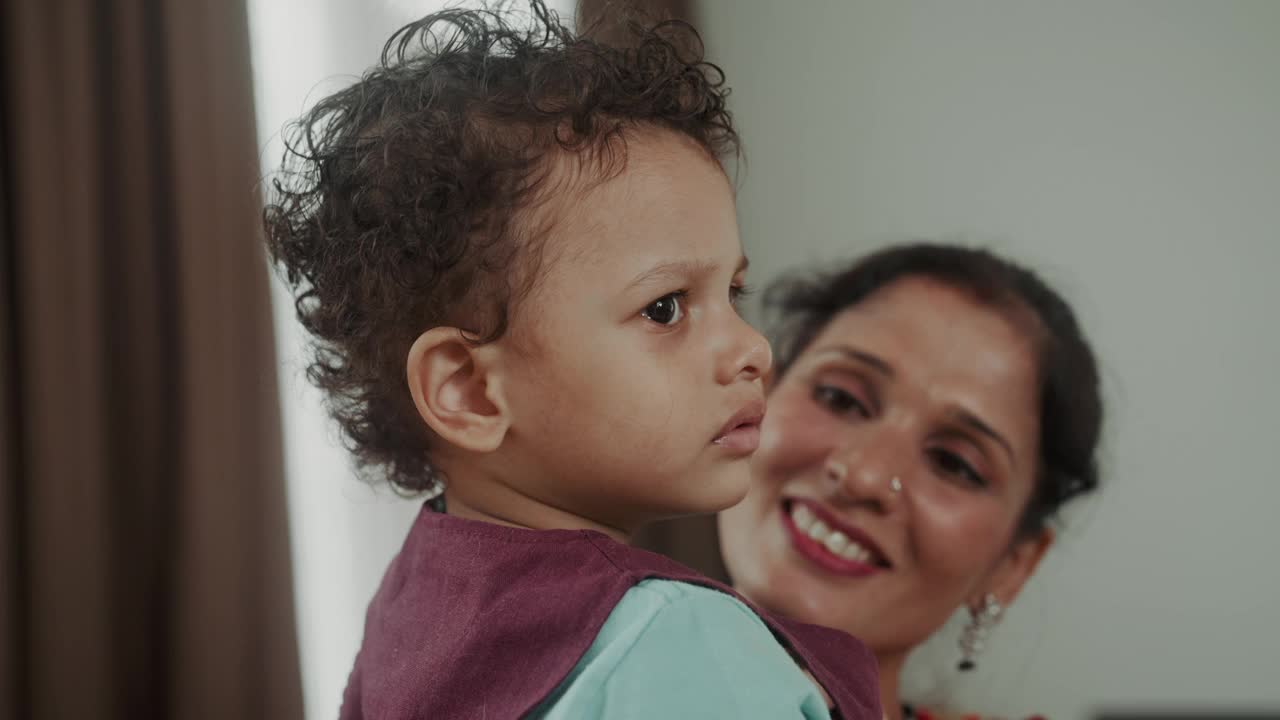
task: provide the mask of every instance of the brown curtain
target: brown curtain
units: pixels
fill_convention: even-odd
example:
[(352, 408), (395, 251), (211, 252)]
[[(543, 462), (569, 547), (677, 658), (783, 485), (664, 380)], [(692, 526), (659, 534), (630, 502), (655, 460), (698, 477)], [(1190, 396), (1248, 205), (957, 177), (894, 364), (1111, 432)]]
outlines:
[(0, 258), (0, 580), (0, 718), (301, 718), (301, 705), (266, 267), (259, 237), (256, 153), (246, 12), (243, 0), (5, 0), (0, 6), (2, 137), (0, 143), (0, 206), (4, 242)]

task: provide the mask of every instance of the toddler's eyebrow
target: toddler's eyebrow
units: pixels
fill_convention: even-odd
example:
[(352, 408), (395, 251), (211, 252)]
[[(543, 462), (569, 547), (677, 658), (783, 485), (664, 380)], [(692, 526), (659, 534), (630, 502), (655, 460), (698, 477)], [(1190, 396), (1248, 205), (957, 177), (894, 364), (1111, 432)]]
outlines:
[[(662, 263), (641, 273), (626, 286), (626, 290), (639, 285), (674, 280), (685, 281), (715, 273), (721, 267), (719, 263), (709, 260), (698, 259), (670, 261)], [(734, 274), (736, 275), (746, 270), (749, 265), (749, 260), (744, 256), (740, 256)]]

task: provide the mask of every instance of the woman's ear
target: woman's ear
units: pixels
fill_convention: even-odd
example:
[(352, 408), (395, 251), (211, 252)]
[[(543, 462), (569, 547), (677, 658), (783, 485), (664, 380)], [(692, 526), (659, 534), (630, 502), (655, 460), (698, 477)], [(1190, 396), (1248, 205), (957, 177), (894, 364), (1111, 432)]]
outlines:
[[(1045, 553), (1052, 545), (1055, 539), (1055, 535), (1052, 529), (1045, 527), (1034, 535), (1016, 541), (999, 563), (985, 584), (984, 597), (987, 593), (994, 594), (1002, 606), (1008, 607), (1017, 597), (1038, 566)], [(971, 607), (981, 606), (981, 598), (971, 599)]]
[(511, 423), (501, 392), (500, 378), (487, 361), (490, 354), (485, 346), (469, 342), (461, 330), (451, 327), (437, 327), (422, 333), (412, 345), (407, 357), (407, 377), (410, 391), (420, 416), (437, 435), (456, 447), (473, 452), (491, 452), (500, 446)]

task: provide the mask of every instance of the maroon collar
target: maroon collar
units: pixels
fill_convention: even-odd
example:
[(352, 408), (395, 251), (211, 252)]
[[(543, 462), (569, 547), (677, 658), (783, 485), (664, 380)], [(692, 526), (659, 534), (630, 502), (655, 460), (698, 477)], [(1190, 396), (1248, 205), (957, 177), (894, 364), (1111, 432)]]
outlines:
[(875, 659), (862, 644), (842, 632), (780, 618), (760, 610), (732, 590), (668, 558), (617, 542), (595, 531), (520, 529), (453, 517), (423, 508), (368, 609), (364, 640), (344, 695), (341, 718), (520, 718), (546, 698), (574, 668), (619, 600), (635, 584), (651, 577), (704, 585), (726, 593), (750, 606), (825, 688), (843, 720), (881, 719)]

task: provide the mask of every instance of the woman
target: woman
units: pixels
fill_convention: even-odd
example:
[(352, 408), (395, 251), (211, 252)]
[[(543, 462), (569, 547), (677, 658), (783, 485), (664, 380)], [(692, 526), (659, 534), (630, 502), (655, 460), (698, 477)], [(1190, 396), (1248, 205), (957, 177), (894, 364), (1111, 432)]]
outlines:
[(720, 517), (721, 550), (736, 588), (763, 606), (804, 621), (843, 629), (868, 644), (880, 663), (882, 701), (888, 718), (929, 717), (931, 713), (902, 704), (898, 679), (907, 656), (961, 607), (971, 615), (958, 652), (961, 669), (974, 666), (984, 635), (1016, 597), (1054, 540), (1050, 522), (1064, 502), (1097, 488), (1096, 452), (1102, 416), (1096, 360), (1068, 305), (1033, 274), (984, 251), (940, 245), (912, 245), (881, 250), (840, 273), (776, 286), (768, 301), (785, 319), (750, 495)]

